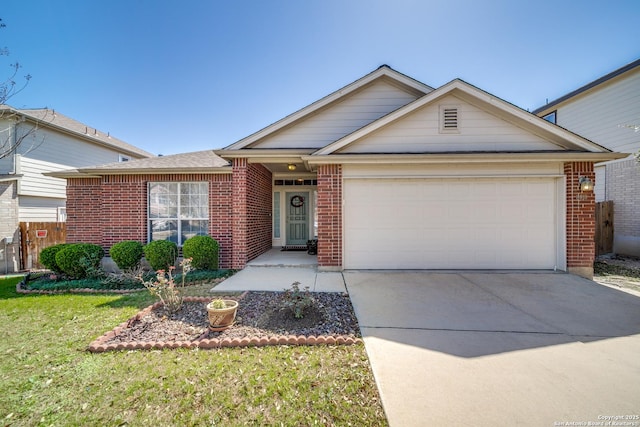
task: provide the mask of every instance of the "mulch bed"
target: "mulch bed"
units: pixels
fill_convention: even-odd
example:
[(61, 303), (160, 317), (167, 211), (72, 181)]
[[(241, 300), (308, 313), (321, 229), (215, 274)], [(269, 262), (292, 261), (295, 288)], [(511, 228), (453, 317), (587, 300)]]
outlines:
[(314, 305), (307, 311), (302, 319), (295, 319), (290, 312), (279, 309), (279, 301), (284, 292), (246, 292), (239, 296), (220, 297), (227, 299), (234, 299), (240, 301), (235, 324), (221, 332), (209, 331), (206, 304), (213, 299), (209, 297), (185, 297), (183, 306), (178, 312), (170, 314), (160, 302), (144, 309), (133, 317), (97, 339), (89, 345), (88, 350), (92, 352), (101, 352), (115, 350), (180, 348), (207, 348), (283, 345), (353, 344), (361, 341), (358, 323), (348, 295), (341, 293), (313, 293)]

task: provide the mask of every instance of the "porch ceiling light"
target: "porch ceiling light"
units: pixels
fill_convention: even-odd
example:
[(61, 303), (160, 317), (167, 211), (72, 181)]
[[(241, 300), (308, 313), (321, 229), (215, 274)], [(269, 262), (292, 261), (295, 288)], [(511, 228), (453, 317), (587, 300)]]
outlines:
[(295, 171), (297, 167), (296, 165), (291, 163), (290, 165), (289, 163), (287, 167), (289, 171)]
[(584, 176), (579, 178), (579, 187), (580, 191), (584, 192), (589, 191), (593, 191), (594, 187), (594, 183), (593, 182), (590, 178)]

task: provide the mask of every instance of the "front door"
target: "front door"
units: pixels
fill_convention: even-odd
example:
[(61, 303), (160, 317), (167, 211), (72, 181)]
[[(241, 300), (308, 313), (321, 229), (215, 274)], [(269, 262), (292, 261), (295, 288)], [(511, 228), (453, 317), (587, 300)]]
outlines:
[(286, 221), (287, 225), (286, 242), (287, 245), (306, 245), (308, 240), (309, 218), (309, 212), (310, 208), (308, 192), (286, 192)]

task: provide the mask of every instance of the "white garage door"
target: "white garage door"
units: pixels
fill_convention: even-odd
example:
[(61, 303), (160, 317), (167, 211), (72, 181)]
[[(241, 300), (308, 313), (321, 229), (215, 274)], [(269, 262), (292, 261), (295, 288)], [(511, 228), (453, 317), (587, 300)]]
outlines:
[(345, 268), (350, 269), (552, 269), (556, 264), (557, 229), (556, 180), (552, 178), (523, 178), (421, 179), (344, 179), (344, 236)]

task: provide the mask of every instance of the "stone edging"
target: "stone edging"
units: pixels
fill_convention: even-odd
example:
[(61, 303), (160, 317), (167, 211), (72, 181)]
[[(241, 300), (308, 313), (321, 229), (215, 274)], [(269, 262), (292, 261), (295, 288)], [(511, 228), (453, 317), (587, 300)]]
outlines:
[[(198, 339), (191, 341), (139, 341), (124, 343), (118, 343), (104, 344), (110, 339), (115, 336), (132, 322), (145, 316), (153, 310), (162, 306), (162, 302), (157, 302), (147, 307), (131, 318), (117, 326), (112, 330), (99, 337), (88, 346), (87, 351), (95, 353), (118, 350), (141, 350), (187, 348), (213, 349), (227, 347), (237, 347), (285, 345), (352, 345), (363, 341), (359, 338), (341, 335), (315, 336), (275, 335), (267, 337), (222, 338), (204, 339)], [(185, 297), (183, 301), (192, 302), (209, 302), (214, 298), (208, 297)], [(237, 298), (241, 300), (249, 291), (246, 291)]]

